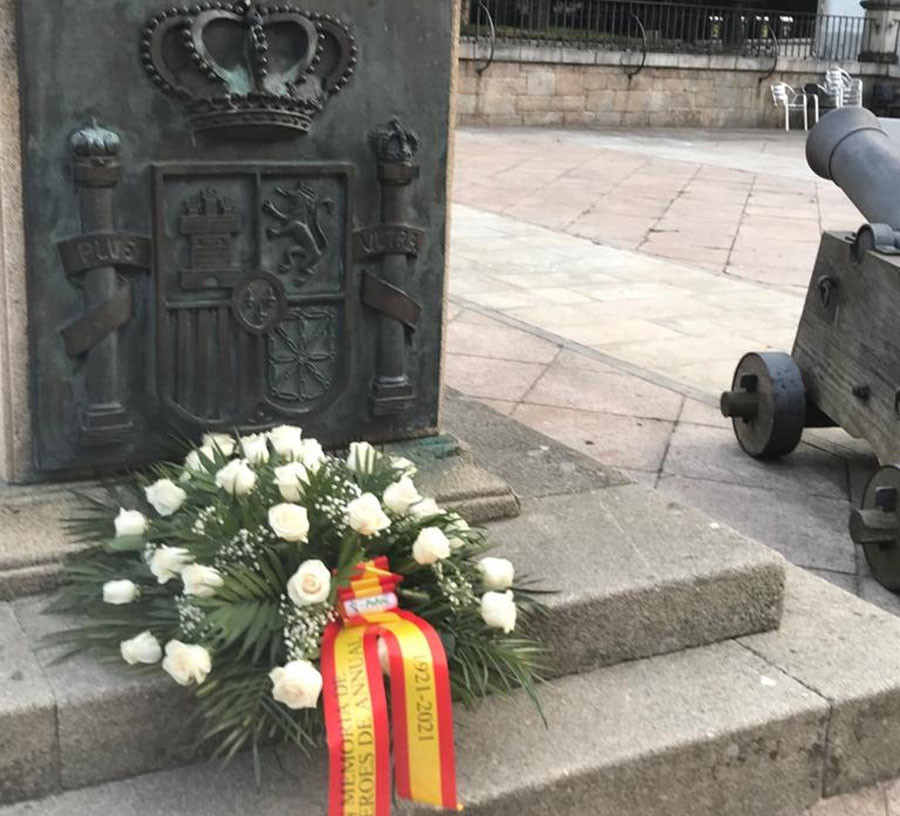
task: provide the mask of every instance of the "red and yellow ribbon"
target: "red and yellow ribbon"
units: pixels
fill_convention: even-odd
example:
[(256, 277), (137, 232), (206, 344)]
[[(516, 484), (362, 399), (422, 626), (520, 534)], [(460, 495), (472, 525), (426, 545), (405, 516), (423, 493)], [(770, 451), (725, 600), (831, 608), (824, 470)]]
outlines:
[(330, 624), (325, 633), (322, 652), (323, 692), (330, 761), (329, 816), (389, 816), (391, 799), (391, 733), (389, 729), (387, 702), (378, 654), (378, 643), (383, 640), (389, 656), (395, 776), (398, 796), (442, 808), (458, 810), (450, 687), (446, 656), (438, 634), (425, 620), (398, 608), (396, 586), (403, 578), (390, 572), (386, 557), (360, 564), (348, 587), (337, 592), (342, 620)]

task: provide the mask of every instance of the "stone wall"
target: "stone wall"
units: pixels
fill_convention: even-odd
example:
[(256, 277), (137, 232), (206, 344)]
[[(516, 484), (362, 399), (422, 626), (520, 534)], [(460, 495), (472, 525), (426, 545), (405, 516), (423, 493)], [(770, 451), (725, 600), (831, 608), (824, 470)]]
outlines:
[[(798, 88), (821, 79), (829, 63), (806, 60), (779, 60), (778, 69), (772, 73), (773, 59), (663, 54), (649, 54), (644, 69), (629, 79), (623, 60), (635, 67), (641, 55), (541, 47), (498, 46), (493, 64), (479, 76), (475, 67), (485, 64), (483, 43), (476, 59), (473, 44), (464, 42), (461, 52), (458, 106), (460, 124), (587, 127), (646, 126), (679, 127), (775, 127), (783, 122), (783, 109), (775, 110), (769, 86), (779, 80)], [(792, 126), (802, 127), (801, 112), (792, 113)], [(862, 73), (860, 64), (844, 64), (855, 75)]]

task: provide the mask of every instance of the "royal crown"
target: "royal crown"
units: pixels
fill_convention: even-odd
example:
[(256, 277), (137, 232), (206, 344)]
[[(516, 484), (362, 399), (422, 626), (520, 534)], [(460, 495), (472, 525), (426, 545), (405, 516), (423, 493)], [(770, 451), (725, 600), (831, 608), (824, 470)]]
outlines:
[(290, 4), (243, 3), (205, 2), (189, 7), (167, 9), (151, 18), (145, 26), (142, 49), (143, 64), (151, 78), (161, 89), (182, 99), (195, 130), (262, 139), (308, 132), (314, 116), (322, 110), (330, 97), (341, 91), (353, 74), (358, 54), (348, 26), (330, 15), (305, 12)]

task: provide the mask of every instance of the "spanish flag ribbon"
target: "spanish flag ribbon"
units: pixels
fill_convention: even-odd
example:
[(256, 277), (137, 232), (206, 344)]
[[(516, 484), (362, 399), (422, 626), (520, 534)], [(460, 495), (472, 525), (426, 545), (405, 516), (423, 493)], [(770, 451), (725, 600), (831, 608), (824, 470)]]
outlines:
[(329, 816), (389, 816), (391, 801), (391, 740), (387, 702), (379, 657), (379, 640), (385, 645), (389, 659), (395, 778), (398, 796), (445, 809), (462, 810), (457, 801), (450, 686), (446, 655), (438, 633), (422, 618), (398, 608), (396, 587), (403, 577), (391, 572), (386, 556), (359, 564), (347, 587), (338, 590), (338, 608), (342, 619), (329, 624), (324, 635), (321, 663), (324, 680), (323, 696), (330, 761)]

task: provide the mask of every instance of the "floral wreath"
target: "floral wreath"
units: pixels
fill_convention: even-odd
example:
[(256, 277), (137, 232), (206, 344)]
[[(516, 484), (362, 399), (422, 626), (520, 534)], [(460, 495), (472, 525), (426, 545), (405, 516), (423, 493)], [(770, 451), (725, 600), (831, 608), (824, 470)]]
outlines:
[[(67, 560), (62, 591), (51, 609), (81, 615), (80, 625), (55, 637), (73, 652), (85, 650), (145, 672), (164, 671), (178, 684), (191, 687), (197, 700), (198, 743), (212, 743), (214, 752), (224, 757), (277, 740), (307, 746), (319, 743), (327, 727), (332, 759), (332, 814), (339, 814), (353, 782), (340, 747), (372, 721), (383, 754), (389, 741), (383, 674), (389, 678), (398, 794), (456, 808), (449, 698), (470, 704), (491, 693), (524, 687), (533, 699), (544, 649), (518, 630), (542, 609), (532, 585), (517, 575), (510, 560), (483, 555), (490, 547), (484, 532), (417, 491), (413, 462), (384, 454), (365, 442), (352, 443), (345, 458), (329, 455), (297, 427), (283, 426), (245, 437), (209, 433), (181, 464), (161, 464), (125, 488), (111, 488), (108, 497), (82, 496), (84, 510), (68, 522), (72, 535), (86, 547)], [(356, 654), (367, 672), (366, 704), (345, 692), (344, 676)], [(417, 757), (436, 743), (433, 768), (417, 770)]]

